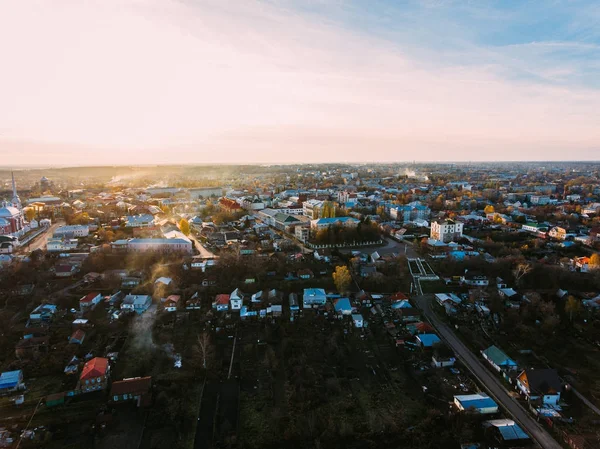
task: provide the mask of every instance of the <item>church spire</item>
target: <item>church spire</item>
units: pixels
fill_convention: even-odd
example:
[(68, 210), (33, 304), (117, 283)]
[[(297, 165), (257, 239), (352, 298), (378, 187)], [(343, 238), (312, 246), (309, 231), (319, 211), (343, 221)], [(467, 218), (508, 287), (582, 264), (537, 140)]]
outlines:
[(11, 171), (12, 179), (12, 184), (13, 194), (12, 203), (13, 207), (15, 207), (19, 209), (21, 209), (21, 202), (17, 192), (16, 184), (15, 180), (14, 173), (15, 172)]

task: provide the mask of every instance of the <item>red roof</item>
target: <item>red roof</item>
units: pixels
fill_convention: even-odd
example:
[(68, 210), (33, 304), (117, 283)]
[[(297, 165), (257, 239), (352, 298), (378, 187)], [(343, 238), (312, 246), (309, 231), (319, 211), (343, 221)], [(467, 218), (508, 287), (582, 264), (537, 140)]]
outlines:
[(85, 363), (79, 380), (84, 380), (90, 378), (105, 376), (108, 368), (108, 359), (99, 357), (96, 357)]
[(220, 294), (216, 296), (216, 304), (222, 304), (220, 305), (229, 304), (230, 299), (230, 295), (228, 294)]
[(84, 331), (80, 329), (78, 329), (72, 334), (71, 339), (71, 340), (75, 339), (81, 342), (85, 338), (85, 334), (86, 335)]
[(425, 322), (419, 322), (415, 324), (415, 328), (418, 329), (416, 330), (422, 333), (429, 333), (434, 331), (433, 327), (429, 324)]
[(83, 302), (84, 303), (92, 302), (94, 298), (95, 298), (100, 294), (97, 292), (93, 292), (89, 293), (78, 301), (81, 303)]
[(175, 302), (175, 303), (179, 302), (180, 298), (180, 296), (178, 295), (171, 295), (167, 297), (165, 302)]
[(235, 201), (227, 198), (223, 198), (219, 201), (221, 205), (222, 206), (229, 209), (241, 209), (241, 206)]
[(408, 298), (405, 294), (401, 292), (397, 292), (390, 297), (390, 300), (395, 301), (408, 300)]

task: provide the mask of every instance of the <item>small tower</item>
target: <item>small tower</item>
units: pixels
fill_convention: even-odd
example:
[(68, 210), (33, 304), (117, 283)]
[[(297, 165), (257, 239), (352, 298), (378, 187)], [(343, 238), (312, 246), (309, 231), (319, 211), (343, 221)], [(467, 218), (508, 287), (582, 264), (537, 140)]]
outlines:
[(12, 184), (13, 196), (11, 202), (12, 202), (12, 206), (20, 210), (22, 209), (22, 204), (17, 192), (15, 179), (14, 176), (14, 172), (11, 172), (12, 176)]

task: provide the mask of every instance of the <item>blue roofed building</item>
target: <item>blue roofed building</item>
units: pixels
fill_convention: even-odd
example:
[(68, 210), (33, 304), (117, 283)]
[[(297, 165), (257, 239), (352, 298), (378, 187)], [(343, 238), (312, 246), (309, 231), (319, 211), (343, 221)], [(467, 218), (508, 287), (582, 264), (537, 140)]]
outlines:
[(435, 334), (431, 333), (427, 333), (423, 334), (419, 334), (416, 338), (418, 342), (422, 348), (432, 348), (435, 344), (439, 344), (441, 341), (439, 337)]
[(493, 414), (498, 412), (499, 408), (496, 402), (485, 394), (478, 393), (476, 394), (454, 396), (454, 403), (459, 411), (469, 411), (481, 414)]
[(502, 371), (509, 371), (517, 369), (517, 363), (513, 360), (508, 357), (504, 352), (495, 346), (491, 346), (483, 351), (481, 351), (483, 358), (487, 360), (492, 367), (499, 372)]
[(57, 306), (52, 304), (40, 304), (30, 313), (29, 318), (32, 323), (47, 322), (51, 320), (57, 311)]
[(350, 315), (352, 312), (352, 307), (349, 299), (347, 298), (339, 298), (334, 301), (334, 308), (336, 312), (336, 313), (344, 315)]
[(6, 394), (21, 390), (25, 388), (23, 381), (23, 375), (22, 370), (17, 370), (13, 371), (4, 372), (0, 374), (0, 394)]
[(528, 445), (530, 438), (513, 420), (507, 419), (498, 419), (496, 420), (490, 420), (483, 423), (483, 426), (485, 430), (486, 439), (497, 444), (501, 447), (519, 447)]
[(304, 308), (309, 308), (322, 306), (326, 304), (327, 298), (326, 294), (324, 289), (318, 288), (308, 288), (304, 289), (303, 300), (303, 304)]
[(351, 217), (337, 217), (333, 218), (324, 218), (313, 220), (311, 222), (311, 229), (316, 230), (326, 229), (331, 226), (357, 227), (360, 222), (358, 219)]
[(126, 217), (126, 227), (134, 228), (146, 227), (150, 227), (154, 226), (154, 216), (150, 214), (143, 214), (139, 215), (131, 215)]

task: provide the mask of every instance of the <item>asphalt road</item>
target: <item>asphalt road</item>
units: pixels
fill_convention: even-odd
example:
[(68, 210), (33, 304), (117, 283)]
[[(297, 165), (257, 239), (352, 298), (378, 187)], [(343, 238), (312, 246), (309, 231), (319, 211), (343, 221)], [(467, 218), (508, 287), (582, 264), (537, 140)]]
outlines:
[(48, 239), (52, 236), (56, 229), (65, 222), (55, 222), (45, 231), (40, 235), (35, 238), (34, 241), (24, 247), (28, 252), (32, 252), (38, 249), (45, 250)]
[(201, 241), (196, 238), (193, 234), (193, 233), (188, 234), (188, 238), (192, 240), (195, 244), (195, 246), (198, 250), (200, 254), (203, 258), (216, 258), (217, 256), (206, 248), (202, 243)]
[(418, 306), (423, 312), (427, 318), (435, 327), (440, 335), (469, 369), (480, 381), (486, 388), (494, 399), (503, 405), (508, 412), (535, 441), (544, 449), (560, 449), (561, 445), (544, 429), (540, 426), (532, 416), (512, 397), (507, 392), (499, 379), (495, 377), (471, 351), (459, 339), (451, 328), (439, 319), (431, 309), (431, 295), (424, 295), (415, 298)]

